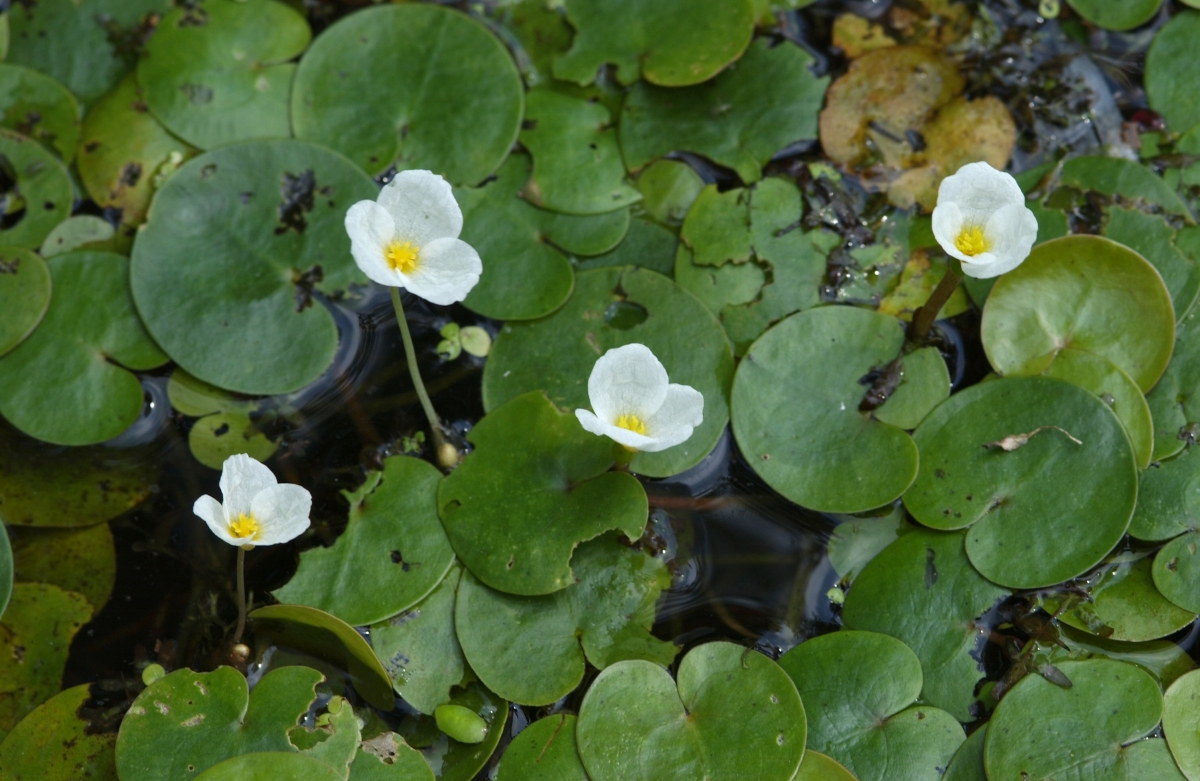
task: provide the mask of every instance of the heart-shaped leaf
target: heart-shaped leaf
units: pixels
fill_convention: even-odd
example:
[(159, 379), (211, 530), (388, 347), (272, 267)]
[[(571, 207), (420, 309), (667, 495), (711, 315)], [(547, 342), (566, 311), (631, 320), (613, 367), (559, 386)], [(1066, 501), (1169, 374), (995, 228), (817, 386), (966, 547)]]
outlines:
[(558, 714), (545, 717), (528, 726), (506, 748), (494, 776), (496, 781), (589, 781), (576, 747), (576, 716), (568, 714)]

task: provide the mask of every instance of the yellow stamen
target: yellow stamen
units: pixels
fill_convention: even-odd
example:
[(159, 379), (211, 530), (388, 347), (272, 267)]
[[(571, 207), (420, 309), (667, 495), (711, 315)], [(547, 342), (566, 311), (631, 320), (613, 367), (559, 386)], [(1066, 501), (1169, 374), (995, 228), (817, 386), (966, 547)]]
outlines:
[(392, 269), (406, 275), (412, 273), (419, 264), (417, 248), (408, 241), (394, 241), (386, 247), (384, 252), (386, 261)]
[(955, 240), (955, 247), (965, 255), (973, 257), (989, 250), (990, 244), (985, 237), (982, 229), (977, 226), (964, 226)]
[(260, 526), (252, 514), (239, 513), (237, 517), (229, 522), (229, 533), (236, 539), (257, 539), (260, 532)]
[(645, 436), (647, 430), (644, 422), (635, 415), (631, 414), (619, 416), (614, 424), (618, 427)]

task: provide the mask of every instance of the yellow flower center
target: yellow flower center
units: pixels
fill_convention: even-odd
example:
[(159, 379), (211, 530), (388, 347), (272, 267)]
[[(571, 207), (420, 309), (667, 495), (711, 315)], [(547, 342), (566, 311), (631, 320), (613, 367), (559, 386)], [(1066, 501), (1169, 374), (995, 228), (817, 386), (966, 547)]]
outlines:
[(645, 423), (635, 415), (631, 414), (619, 416), (614, 424), (618, 427), (645, 436), (647, 431)]
[(989, 250), (990, 244), (985, 237), (981, 228), (977, 226), (964, 226), (955, 240), (955, 247), (965, 255), (973, 257)]
[(393, 270), (406, 275), (411, 274), (419, 265), (417, 248), (408, 241), (394, 241), (386, 247), (384, 252), (386, 261)]
[(256, 539), (260, 531), (260, 526), (252, 514), (239, 513), (237, 517), (229, 522), (229, 531), (232, 536), (237, 539)]

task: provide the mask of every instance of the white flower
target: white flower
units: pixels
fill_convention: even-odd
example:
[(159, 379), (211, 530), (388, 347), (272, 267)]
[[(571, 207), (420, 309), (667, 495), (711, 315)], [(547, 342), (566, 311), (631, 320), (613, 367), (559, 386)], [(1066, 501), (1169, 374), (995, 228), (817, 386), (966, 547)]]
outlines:
[(973, 278), (992, 278), (1017, 268), (1029, 254), (1038, 233), (1038, 224), (1035, 216), (1025, 205), (1025, 197), (1012, 175), (998, 171), (984, 161), (964, 165), (954, 174), (944, 179), (940, 185), (937, 204), (932, 216), (933, 234), (946, 253), (962, 262), (963, 273)]
[(227, 543), (248, 548), (287, 542), (302, 534), (310, 526), (311, 495), (305, 488), (292, 484), (280, 484), (270, 469), (246, 454), (230, 456), (223, 464), (220, 486), (224, 504), (207, 495), (201, 497), (194, 503), (193, 512), (207, 523), (212, 532)]
[(359, 201), (348, 210), (344, 224), (351, 240), (351, 252), (359, 268), (372, 280), (386, 286), (403, 288), (434, 304), (445, 305), (463, 300), (479, 279), (483, 266), (478, 254), (470, 245), (458, 239), (463, 223), (462, 213), (446, 180), (426, 170), (401, 171), (383, 188), (376, 201)]
[(703, 421), (703, 395), (689, 386), (669, 383), (664, 367), (647, 347), (641, 344), (631, 344), (609, 350), (596, 361), (588, 381), (589, 398), (594, 412), (578, 408), (575, 413), (584, 429), (596, 435), (607, 436), (630, 450), (657, 452), (685, 442)]

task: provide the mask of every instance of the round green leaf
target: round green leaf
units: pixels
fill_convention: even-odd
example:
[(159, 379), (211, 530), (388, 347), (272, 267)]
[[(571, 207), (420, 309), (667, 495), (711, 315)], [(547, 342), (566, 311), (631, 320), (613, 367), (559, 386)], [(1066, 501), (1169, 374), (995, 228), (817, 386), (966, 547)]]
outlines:
[(580, 270), (609, 267), (637, 266), (668, 276), (672, 275), (675, 264), (678, 239), (669, 229), (643, 218), (631, 219), (626, 235), (615, 248), (604, 254), (590, 258), (580, 259), (575, 266)]
[(9, 532), (12, 539), (12, 573), (15, 580), (22, 582), (53, 584), (67, 591), (75, 592), (86, 598), (96, 613), (107, 603), (112, 591), (116, 574), (116, 554), (112, 534), (108, 525), (102, 524), (74, 529), (66, 528), (31, 528), (13, 527)]
[(115, 734), (92, 730), (93, 724), (78, 712), (89, 698), (89, 685), (84, 684), (66, 690), (54, 696), (28, 714), (0, 744), (0, 776), (7, 780), (36, 779), (43, 781), (75, 781), (79, 779), (92, 779), (96, 781), (117, 781), (113, 753)]
[[(673, 90), (644, 83), (635, 84), (621, 109), (620, 140), (626, 164), (633, 171), (672, 151), (690, 151), (704, 156), (716, 163), (734, 169), (746, 184), (761, 178), (761, 169), (776, 151), (793, 142), (816, 137), (818, 114), (829, 78), (815, 78), (809, 70), (813, 58), (798, 46), (785, 42), (772, 48), (765, 37), (752, 43), (736, 66), (718, 75), (712, 83)], [(788, 100), (779, 100), (779, 95), (788, 95)], [(700, 15), (689, 12), (688, 17)]]
[(862, 517), (850, 515), (838, 516), (839, 524), (831, 533), (827, 546), (827, 555), (831, 565), (842, 580), (851, 583), (869, 562), (902, 534), (910, 530), (912, 526), (906, 521), (902, 506), (897, 506), (885, 515), (877, 517)]
[(1115, 3), (1110, 0), (1067, 0), (1068, 4), (1082, 17), (1093, 24), (1108, 30), (1124, 31), (1141, 25), (1153, 18), (1163, 0), (1125, 0)]
[(389, 732), (363, 742), (350, 769), (349, 781), (434, 781), (434, 776), (429, 766), (419, 752), (412, 748), (399, 736)]
[(985, 773), (984, 760), (984, 742), (988, 726), (984, 724), (974, 731), (959, 748), (945, 772), (942, 781), (987, 781)]
[(1192, 76), (1200, 66), (1200, 53), (1193, 44), (1200, 33), (1200, 13), (1185, 11), (1175, 15), (1154, 37), (1146, 56), (1145, 73), (1145, 88), (1150, 107), (1160, 113), (1172, 131), (1183, 133), (1200, 123), (1200, 98), (1191, 87)]
[(134, 246), (131, 270), (132, 293), (149, 331), (170, 356), (195, 377), (220, 387), (254, 396), (295, 391), (316, 379), (331, 364), (339, 337), (332, 316), (313, 296), (317, 293), (329, 295), (366, 280), (352, 260), (343, 221), (347, 208), (359, 200), (374, 199), (378, 190), (369, 178), (339, 155), (307, 143), (284, 140), (245, 143), (222, 148), (189, 161), (157, 192), (152, 211)]
[(582, 430), (573, 414), (559, 413), (543, 393), (532, 391), (488, 413), (467, 435), (475, 448), (442, 483), (437, 493), (441, 517), (454, 551), (473, 574), (492, 587), (511, 594), (548, 594), (576, 582), (569, 563), (577, 545), (610, 529), (618, 529), (631, 539), (640, 538), (647, 519), (647, 500), (642, 486), (629, 474), (609, 470), (613, 463), (613, 443)]
[(669, 87), (695, 85), (708, 80), (740, 56), (750, 42), (754, 27), (754, 5), (748, 0), (566, 0), (566, 15), (577, 32), (571, 49), (554, 62), (553, 71), (557, 78), (585, 85), (592, 82), (601, 66), (610, 63), (616, 65), (616, 78), (622, 84), (629, 84), (641, 77), (651, 83)]
[(1191, 213), (1172, 186), (1168, 184), (1149, 167), (1128, 159), (1108, 156), (1079, 156), (1064, 161), (1060, 173), (1060, 183), (1085, 191), (1094, 190), (1110, 198), (1118, 196), (1131, 200), (1141, 200), (1148, 204), (1161, 206), (1165, 211), (1182, 216), (1190, 221)]
[(1094, 660), (1062, 663), (1057, 667), (1072, 684), (1069, 688), (1060, 687), (1039, 675), (1027, 675), (1009, 691), (999, 703), (990, 722), (985, 740), (985, 765), (989, 781), (1017, 781), (1058, 778), (1147, 778), (1119, 775), (1129, 745), (1153, 731), (1163, 713), (1163, 699), (1156, 682), (1148, 674), (1133, 665), (1105, 659)]
[[(1147, 556), (1135, 561), (1119, 560), (1092, 574), (1081, 586), (1089, 598), (1064, 611), (1053, 611), (1060, 621), (1081, 630), (1113, 640), (1140, 642), (1164, 637), (1192, 623), (1197, 614), (1177, 606), (1155, 587), (1157, 577), (1152, 578), (1152, 559)], [(1195, 597), (1184, 601), (1196, 602)]]
[(1033, 588), (1055, 584), (1081, 574), (1099, 563), (1126, 532), (1137, 495), (1137, 471), (1129, 440), (1115, 415), (1102, 400), (1075, 385), (1043, 377), (987, 381), (954, 395), (935, 410), (913, 434), (921, 455), (918, 477), (904, 497), (905, 506), (917, 521), (932, 528), (955, 529), (970, 526), (965, 547), (972, 564), (988, 579), (1011, 588)]
[(439, 781), (471, 781), (494, 753), (497, 746), (504, 734), (510, 705), (476, 682), (454, 691), (449, 703), (471, 709), (487, 723), (487, 734), (483, 742), (471, 744), (460, 743), (437, 729), (435, 718), (428, 716), (408, 717), (401, 723), (399, 731), (411, 746), (420, 750), (431, 767), (439, 768), (434, 774)]
[(113, 250), (121, 254), (116, 247), (117, 242), (114, 238), (116, 232), (112, 225), (104, 219), (90, 215), (75, 215), (60, 223), (48, 234), (39, 251), (42, 256), (47, 259), (57, 255), (79, 250)]
[(32, 249), (38, 249), (54, 227), (69, 217), (73, 205), (74, 190), (66, 168), (54, 155), (39, 144), (22, 135), (0, 128), (0, 160), (7, 160), (1, 171), (5, 178), (15, 181), (16, 186), (5, 200), (4, 224), (0, 226), (0, 245)]
[(0, 321), (0, 357), (22, 343), (42, 320), (49, 306), (51, 297), (51, 277), (48, 269), (41, 257), (25, 249), (4, 248), (0, 250), (0, 306), (6, 314)]
[(1200, 534), (1192, 531), (1171, 541), (1159, 551), (1154, 560), (1152, 573), (1154, 584), (1162, 595), (1193, 617), (1200, 611), (1200, 559), (1197, 555), (1197, 548), (1200, 543)]
[(674, 277), (680, 287), (696, 296), (714, 315), (719, 315), (728, 308), (749, 304), (759, 297), (766, 281), (766, 275), (762, 266), (754, 262), (724, 263), (720, 266), (697, 264), (694, 260), (694, 253), (681, 242), (675, 255)]
[(914, 781), (938, 778), (965, 738), (961, 725), (949, 714), (931, 706), (913, 704), (923, 688), (920, 661), (903, 643), (889, 636), (870, 632), (845, 630), (807, 640), (782, 656), (779, 663), (796, 684), (808, 715), (808, 746), (833, 758), (860, 779), (886, 779), (890, 781)]
[(1158, 270), (1172, 298), (1176, 319), (1181, 318), (1190, 309), (1200, 290), (1200, 267), (1175, 244), (1176, 232), (1159, 214), (1149, 214), (1138, 209), (1113, 206), (1106, 208), (1108, 219), (1103, 231), (1104, 236), (1125, 245), (1138, 252)]
[(650, 217), (666, 226), (680, 226), (694, 201), (705, 186), (703, 180), (689, 164), (680, 161), (663, 159), (652, 163), (641, 171), (634, 185), (644, 196), (641, 205)]
[[(496, 339), (482, 378), (484, 408), (490, 410), (523, 393), (542, 388), (556, 406), (570, 410), (588, 407), (587, 379), (597, 358), (611, 348), (635, 342), (645, 344), (663, 364), (671, 382), (691, 386), (704, 395), (704, 421), (686, 442), (658, 453), (637, 453), (629, 466), (634, 472), (655, 478), (676, 474), (700, 462), (713, 449), (728, 421), (728, 390), (733, 371), (732, 350), (718, 322), (696, 298), (659, 273), (634, 268), (604, 268), (578, 273), (575, 292), (554, 315), (532, 323), (507, 323)], [(645, 310), (645, 320), (634, 325), (613, 316), (631, 305), (635, 311)]]
[(869, 386), (860, 381), (874, 369), (881, 369), (899, 355), (904, 341), (904, 326), (894, 318), (854, 307), (832, 306), (803, 311), (777, 324), (754, 343), (739, 366), (732, 393), (733, 432), (750, 465), (773, 488), (800, 505), (826, 512), (859, 512), (887, 504), (904, 493), (917, 471), (917, 446), (905, 431), (878, 421), (858, 409)]
[(321, 34), (301, 60), (293, 89), (292, 124), (296, 136), (340, 151), (373, 175), (395, 164), (398, 169), (426, 168), (457, 184), (478, 184), (501, 165), (518, 134), (523, 110), (523, 90), (518, 72), (505, 48), (482, 25), (454, 9), (425, 4), (402, 4), (367, 9), (348, 15)]
[(621, 545), (612, 534), (581, 545), (574, 558), (577, 583), (547, 596), (523, 597), (494, 591), (467, 574), (459, 587), (454, 619), (465, 658), (483, 683), (507, 699), (524, 704), (546, 705), (564, 696), (579, 684), (585, 671), (584, 657), (599, 670), (621, 660), (640, 659), (666, 665), (674, 659), (678, 647), (650, 636), (655, 603), (662, 590), (669, 586), (670, 578), (660, 561)]
[(854, 581), (843, 608), (843, 623), (849, 629), (869, 630), (890, 635), (906, 643), (920, 660), (924, 679), (923, 701), (952, 713), (959, 721), (973, 721), (976, 684), (985, 676), (978, 657), (988, 631), (975, 621), (1010, 593), (984, 579), (971, 565), (964, 550), (964, 534), (918, 530), (902, 535), (867, 564)]
[[(1073, 628), (1064, 624), (1059, 627), (1059, 637), (1069, 650), (1066, 657), (1072, 660), (1084, 660), (1096, 657), (1102, 657), (1135, 664), (1149, 673), (1165, 687), (1183, 675), (1196, 668), (1196, 664), (1179, 645), (1168, 640), (1158, 640), (1136, 643), (1107, 640)], [(1055, 657), (1061, 652), (1057, 648), (1051, 658), (1056, 663), (1061, 660)]]
[[(1021, 266), (999, 278), (988, 298), (981, 325), (981, 337), (991, 365), (1002, 375), (1027, 375), (1045, 372), (1063, 348), (1074, 348), (1102, 356), (1128, 374), (1144, 392), (1153, 387), (1168, 363), (1174, 340), (1174, 316), (1170, 296), (1157, 271), (1137, 253), (1102, 237), (1079, 235), (1053, 240), (1037, 246)], [(1128, 328), (1130, 322), (1138, 322), (1138, 328)]]
[(1171, 754), (1189, 781), (1200, 779), (1200, 671), (1194, 671), (1177, 679), (1165, 692), (1162, 716), (1162, 726)]
[(628, 206), (641, 199), (641, 194), (625, 181), (625, 169), (617, 144), (616, 129), (607, 109), (602, 104), (546, 89), (529, 92), (520, 141), (533, 157), (533, 172), (523, 191), (524, 196), (535, 205), (558, 212), (583, 215), (604, 213)]
[(576, 716), (568, 714), (556, 714), (541, 719), (528, 726), (508, 745), (495, 772), (494, 781), (589, 781), (576, 747)]
[(146, 54), (138, 65), (137, 76), (150, 111), (173, 133), (198, 148), (207, 149), (249, 139), (290, 137), (288, 102), (296, 64), (287, 62), (304, 51), (312, 36), (304, 16), (283, 3), (269, 0), (206, 0), (193, 6), (177, 8), (163, 17), (146, 46)]
[(856, 781), (849, 771), (832, 759), (818, 752), (809, 749), (805, 751), (801, 766), (793, 781)]
[(325, 679), (320, 672), (303, 666), (280, 667), (264, 675), (250, 693), (244, 676), (232, 667), (222, 667), (204, 674), (182, 668), (159, 679), (138, 695), (121, 724), (116, 747), (116, 765), (120, 776), (148, 781), (190, 780), (224, 759), (253, 752), (296, 752), (288, 733), (293, 730), (316, 697), (316, 686)]
[(47, 262), (55, 291), (42, 324), (19, 346), (0, 360), (0, 413), (20, 430), (38, 439), (62, 445), (89, 445), (115, 437), (132, 424), (143, 410), (144, 394), (138, 379), (127, 369), (146, 370), (159, 366), (168, 360), (142, 327), (129, 294), (129, 260), (119, 255), (103, 252), (77, 252), (57, 256)]
[(121, 209), (121, 222), (129, 227), (143, 222), (155, 189), (185, 160), (196, 152), (193, 148), (173, 136), (149, 113), (134, 75), (130, 73), (117, 87), (94, 104), (84, 119), (76, 164), (81, 182), (93, 200), (101, 206)]
[(716, 185), (707, 185), (699, 194), (691, 206), (681, 228), (680, 238), (693, 252), (691, 260), (694, 264), (706, 266), (721, 266), (728, 262), (739, 264), (751, 259), (753, 239), (750, 229), (750, 205), (753, 192), (742, 187), (720, 192)]
[[(7, 60), (42, 72), (62, 83), (84, 103), (89, 105), (111, 89), (134, 64), (136, 55), (135, 40), (153, 29), (156, 15), (167, 12), (173, 5), (171, 0), (38, 0), (15, 3), (7, 15), (9, 29), (5, 39), (8, 45)], [(122, 37), (119, 42), (113, 40), (114, 33)]]
[(1192, 311), (1177, 324), (1174, 349), (1168, 366), (1160, 380), (1146, 396), (1154, 424), (1154, 461), (1169, 458), (1182, 450), (1193, 432), (1200, 431), (1200, 427), (1192, 428), (1196, 423), (1200, 423), (1200, 311)]
[(234, 412), (222, 412), (203, 417), (195, 422), (188, 434), (189, 449), (196, 460), (209, 468), (219, 470), (230, 456), (243, 453), (259, 461), (265, 461), (273, 455), (279, 447), (279, 443), (266, 437), (247, 415)]
[(455, 558), (438, 515), (437, 494), (441, 473), (428, 462), (405, 456), (394, 456), (383, 461), (383, 471), (369, 474), (365, 483), (356, 491), (343, 493), (350, 504), (348, 526), (332, 547), (303, 551), (296, 575), (273, 595), (282, 603), (307, 605), (326, 611), (354, 626), (378, 622), (404, 611), (428, 595), (447, 574)]
[(271, 605), (253, 610), (248, 617), (256, 623), (256, 631), (276, 643), (302, 651), (330, 663), (347, 672), (358, 694), (372, 706), (389, 712), (395, 705), (390, 679), (364, 638), (354, 628), (332, 615), (311, 607), (299, 605)]
[(874, 413), (876, 419), (884, 423), (908, 430), (915, 429), (934, 408), (950, 395), (950, 376), (944, 360), (936, 347), (925, 347), (902, 356), (901, 361), (902, 377), (900, 383), (888, 398)]
[(1129, 781), (1140, 781), (1140, 779), (1154, 779), (1158, 781), (1186, 781), (1185, 775), (1181, 772), (1171, 754), (1166, 740), (1159, 738), (1150, 738), (1134, 742), (1125, 748), (1116, 770), (1120, 777)]
[(1048, 377), (1060, 379), (1082, 387), (1108, 404), (1121, 422), (1131, 442), (1138, 468), (1145, 469), (1150, 462), (1153, 453), (1154, 425), (1146, 399), (1132, 378), (1109, 360), (1095, 353), (1064, 347), (1043, 374)]
[(71, 642), (76, 633), (93, 615), (93, 609), (82, 595), (62, 590), (55, 585), (40, 583), (15, 583), (6, 609), (0, 619), (0, 736), (1, 738), (37, 706), (59, 692)]
[(695, 647), (680, 664), (675, 682), (663, 668), (646, 661), (625, 661), (609, 667), (596, 678), (582, 702), (576, 730), (579, 754), (592, 781), (648, 781), (652, 779), (709, 779), (717, 781), (752, 778), (764, 781), (790, 781), (799, 769), (806, 741), (805, 710), (793, 684), (776, 663), (755, 651), (725, 642), (714, 642)]
[(204, 781), (346, 781), (332, 767), (318, 760), (300, 754), (265, 751), (232, 757), (208, 769), (200, 776), (178, 776), (182, 778), (198, 778)]
[(0, 68), (0, 126), (20, 133), (39, 142), (68, 164), (73, 160), (80, 131), (80, 108), (74, 96), (56, 80), (34, 70), (17, 65), (3, 64)]
[(413, 607), (370, 627), (370, 641), (375, 653), (390, 676), (395, 692), (420, 713), (431, 715), (437, 707), (450, 701), (452, 688), (463, 682), (466, 669), (462, 650), (455, 630), (454, 615), (455, 600), (462, 574), (462, 567), (455, 564), (432, 592)]

